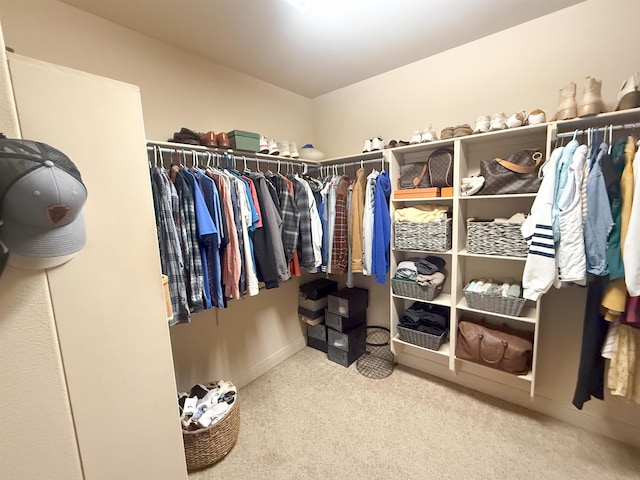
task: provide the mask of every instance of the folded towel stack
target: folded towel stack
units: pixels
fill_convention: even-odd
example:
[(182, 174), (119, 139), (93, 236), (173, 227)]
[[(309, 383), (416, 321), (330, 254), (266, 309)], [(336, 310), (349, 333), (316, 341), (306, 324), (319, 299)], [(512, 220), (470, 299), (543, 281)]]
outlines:
[(491, 279), (477, 279), (469, 282), (464, 288), (464, 292), (477, 293), (488, 295), (500, 296), (508, 298), (520, 298), (522, 294), (522, 289), (520, 283), (514, 282), (496, 282)]
[(394, 278), (399, 280), (414, 281), (423, 286), (432, 285), (436, 286), (442, 284), (447, 276), (445, 271), (446, 261), (440, 257), (432, 256), (428, 256), (425, 258), (415, 258), (405, 261), (400, 262), (397, 267), (395, 273)]

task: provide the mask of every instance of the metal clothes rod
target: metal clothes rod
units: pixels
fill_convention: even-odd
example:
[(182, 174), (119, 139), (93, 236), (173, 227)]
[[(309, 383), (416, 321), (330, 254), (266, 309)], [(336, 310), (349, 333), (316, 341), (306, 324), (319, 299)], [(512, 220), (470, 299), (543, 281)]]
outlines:
[(259, 165), (263, 162), (277, 165), (292, 166), (298, 166), (307, 169), (314, 166), (302, 161), (294, 159), (270, 158), (263, 158), (255, 156), (248, 156), (245, 154), (239, 154), (233, 151), (212, 151), (204, 147), (194, 145), (195, 148), (180, 146), (176, 145), (176, 147), (161, 146), (150, 142), (147, 146), (147, 154), (154, 154), (159, 151), (163, 154), (179, 154), (187, 159), (192, 158), (194, 154), (199, 157), (203, 157), (207, 159), (213, 159), (218, 161), (222, 159), (226, 156), (232, 161), (239, 162), (252, 161)]
[[(615, 125), (611, 125), (600, 127), (592, 127), (591, 131), (596, 131), (606, 132), (610, 130), (614, 131), (621, 130), (628, 130), (638, 128), (640, 128), (640, 123), (633, 123), (631, 124)], [(577, 130), (569, 132), (560, 133), (556, 135), (556, 138), (563, 138), (572, 137), (575, 135), (584, 135), (589, 133), (589, 129)]]

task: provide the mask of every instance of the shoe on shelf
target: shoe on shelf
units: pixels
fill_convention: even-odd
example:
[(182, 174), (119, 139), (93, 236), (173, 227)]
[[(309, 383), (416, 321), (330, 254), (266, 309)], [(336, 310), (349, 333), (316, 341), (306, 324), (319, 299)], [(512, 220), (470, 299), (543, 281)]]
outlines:
[(436, 141), (438, 140), (436, 132), (433, 130), (431, 124), (428, 129), (423, 130), (421, 134), (421, 143), (425, 143), (429, 142)]
[(490, 117), (485, 115), (483, 116), (479, 116), (476, 120), (474, 129), (472, 133), (476, 134), (481, 133), (486, 133), (489, 131), (490, 125)]
[(279, 153), (278, 144), (276, 140), (272, 138), (269, 142), (269, 155), (279, 155)]
[(289, 157), (290, 157), (291, 154), (289, 148), (289, 142), (287, 141), (278, 141), (277, 143), (279, 154), (280, 156)]
[(601, 95), (601, 90), (602, 82), (589, 76), (586, 79), (582, 98), (578, 103), (577, 112), (579, 117), (594, 115), (605, 112), (605, 107)]
[(453, 138), (454, 134), (454, 127), (450, 126), (451, 127), (446, 127), (442, 129), (440, 135), (440, 139), (444, 140), (445, 139), (449, 139)]
[(502, 130), (507, 128), (506, 120), (506, 116), (503, 112), (494, 113), (491, 117), (490, 122), (490, 131), (497, 131)]
[(221, 132), (216, 135), (216, 141), (219, 149), (220, 148), (229, 148), (230, 146), (228, 136), (226, 132)]
[(269, 141), (266, 136), (262, 135), (260, 138), (259, 145), (259, 153), (264, 154), (268, 154), (269, 152)]
[(411, 142), (402, 140), (400, 140), (397, 142), (397, 146), (406, 146), (411, 144)]
[(200, 136), (200, 144), (207, 147), (214, 148), (218, 147), (216, 135), (213, 131), (208, 131), (210, 132), (205, 133)]
[(454, 127), (453, 132), (453, 137), (459, 137), (468, 135), (472, 134), (473, 131), (469, 125), (470, 124), (464, 124)]
[(421, 143), (422, 139), (422, 136), (420, 131), (416, 130), (412, 133), (412, 135), (410, 143), (413, 144)]
[(372, 151), (372, 140), (370, 139), (365, 139), (362, 151), (362, 153), (366, 153)]
[(383, 147), (386, 149), (394, 148), (398, 146), (399, 146), (398, 142), (395, 140), (391, 140), (388, 144)]
[(525, 124), (528, 125), (532, 125), (541, 124), (546, 122), (546, 116), (544, 111), (540, 109), (535, 109), (528, 113)]
[(508, 128), (514, 128), (522, 126), (525, 124), (526, 115), (526, 111), (521, 111), (513, 114), (506, 119), (505, 123)]
[(577, 105), (575, 97), (576, 93), (576, 83), (571, 82), (559, 90), (560, 99), (555, 116), (554, 114), (553, 120), (566, 120), (574, 118), (577, 116)]
[(296, 142), (289, 142), (289, 147), (290, 157), (293, 158), (299, 158), (299, 153), (297, 147)]
[(371, 151), (373, 151), (382, 150), (384, 146), (383, 140), (381, 136), (378, 136), (371, 139)]
[(622, 84), (618, 93), (617, 98), (618, 103), (615, 111), (637, 108), (640, 107), (640, 96), (639, 73), (634, 73), (627, 78)]

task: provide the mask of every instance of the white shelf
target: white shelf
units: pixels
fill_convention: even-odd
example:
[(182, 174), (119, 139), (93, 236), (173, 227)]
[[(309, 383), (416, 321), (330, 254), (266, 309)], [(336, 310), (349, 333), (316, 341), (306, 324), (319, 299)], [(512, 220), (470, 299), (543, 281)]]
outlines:
[(497, 382), (522, 388), (523, 389), (528, 390), (533, 380), (533, 375), (531, 370), (527, 374), (519, 375), (513, 374), (477, 363), (467, 360), (461, 359), (456, 357), (456, 362), (462, 371), (466, 371), (470, 373), (478, 373), (482, 372), (487, 378)]
[(460, 196), (459, 199), (462, 200), (491, 200), (515, 198), (535, 198), (538, 193), (523, 193), (521, 194), (513, 194), (491, 195), (482, 195)]
[(430, 251), (414, 249), (402, 249), (392, 248), (393, 253), (394, 252), (403, 252), (420, 254), (439, 255), (450, 255), (454, 252), (451, 249), (443, 252), (441, 251)]
[(420, 302), (427, 303), (449, 307), (451, 307), (451, 302), (452, 298), (449, 293), (441, 293), (431, 301), (427, 300), (405, 296), (402, 295), (392, 294), (392, 297), (412, 301), (416, 301)]
[(527, 260), (527, 257), (504, 256), (502, 255), (492, 255), (482, 254), (468, 253), (466, 248), (458, 251), (458, 255), (468, 257), (473, 257), (491, 259), (507, 260), (511, 260), (523, 262)]
[(472, 312), (480, 313), (487, 316), (497, 317), (510, 319), (526, 323), (537, 324), (536, 309), (527, 304), (523, 307), (521, 316), (514, 316), (508, 315), (476, 309), (469, 307), (465, 297), (463, 297), (456, 306), (457, 309)]
[(400, 353), (402, 352), (427, 359), (434, 360), (438, 360), (442, 363), (448, 363), (450, 352), (450, 346), (449, 342), (444, 342), (437, 351), (406, 342), (400, 339), (397, 334), (392, 340), (397, 352)]
[(436, 203), (440, 201), (452, 201), (454, 197), (449, 196), (445, 197), (427, 197), (405, 198), (395, 198), (392, 194), (391, 199), (394, 202), (434, 202)]

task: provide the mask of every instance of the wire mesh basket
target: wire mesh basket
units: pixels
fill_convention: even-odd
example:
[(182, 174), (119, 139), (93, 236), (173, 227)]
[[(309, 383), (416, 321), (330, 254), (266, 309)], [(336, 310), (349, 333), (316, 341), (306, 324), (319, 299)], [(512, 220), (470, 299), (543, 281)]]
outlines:
[(387, 377), (393, 372), (395, 361), (394, 356), (390, 349), (390, 331), (388, 328), (376, 326), (367, 326), (366, 351), (357, 361), (356, 366), (358, 371), (364, 376), (374, 379), (379, 379)]

